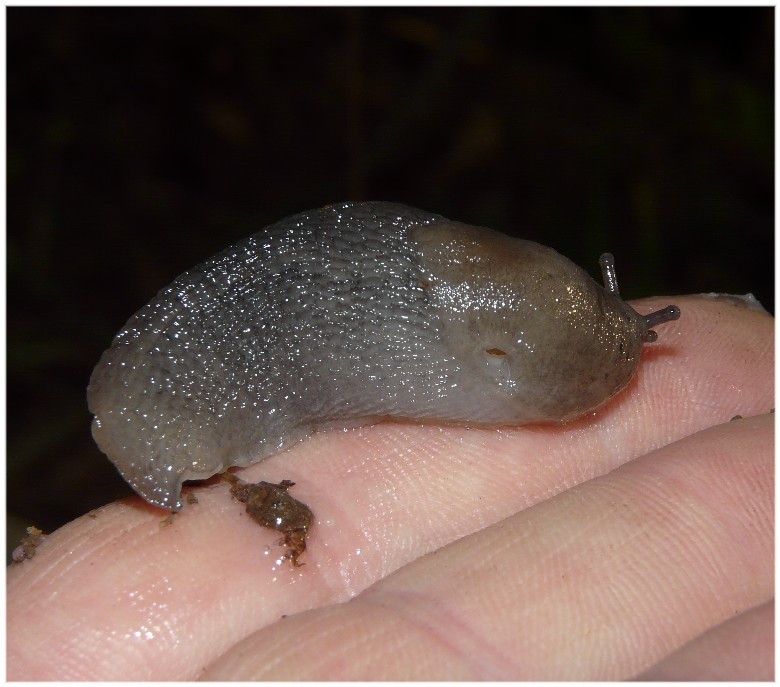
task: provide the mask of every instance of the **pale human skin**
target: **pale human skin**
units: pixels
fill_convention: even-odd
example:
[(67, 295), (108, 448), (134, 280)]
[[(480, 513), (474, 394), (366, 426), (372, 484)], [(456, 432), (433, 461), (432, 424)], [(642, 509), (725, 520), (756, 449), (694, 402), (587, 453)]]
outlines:
[(674, 302), (683, 310), (681, 320), (663, 325), (630, 386), (595, 414), (564, 426), (491, 429), (391, 424), (321, 434), (283, 454), (237, 472), (244, 480), (296, 481), (291, 493), (311, 506), (317, 517), (300, 569), (279, 560), (278, 534), (256, 526), (220, 481), (194, 490), (198, 500), (161, 528), (165, 513), (134, 498), (110, 504), (59, 529), (41, 544), (35, 557), (8, 570), (7, 669), (10, 680), (440, 679), (537, 680), (690, 679), (773, 680), (773, 421), (774, 321), (768, 315), (712, 298), (647, 299), (634, 305), (644, 313)]

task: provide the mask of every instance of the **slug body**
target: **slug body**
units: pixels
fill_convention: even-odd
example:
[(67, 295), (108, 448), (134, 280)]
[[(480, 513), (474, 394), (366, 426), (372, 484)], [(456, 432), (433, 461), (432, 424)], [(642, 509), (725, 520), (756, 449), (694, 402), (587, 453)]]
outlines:
[(93, 372), (88, 391), (94, 438), (134, 489), (151, 504), (177, 510), (183, 480), (207, 478), (230, 467), (250, 465), (309, 435), (318, 426), (351, 426), (386, 417), (486, 424), (520, 424), (567, 421), (592, 410), (626, 386), (637, 368), (643, 343), (655, 337), (648, 327), (678, 316), (673, 307), (644, 318), (620, 299), (613, 271), (604, 266), (605, 289), (576, 265), (550, 248), (397, 204), (374, 202), (335, 205), (287, 218), (230, 247), (177, 278), (125, 324)]

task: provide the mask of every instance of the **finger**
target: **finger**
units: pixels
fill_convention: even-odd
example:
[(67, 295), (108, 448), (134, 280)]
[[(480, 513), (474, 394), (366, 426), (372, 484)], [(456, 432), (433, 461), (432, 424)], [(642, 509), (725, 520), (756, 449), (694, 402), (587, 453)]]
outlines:
[(635, 679), (644, 681), (763, 681), (770, 682), (774, 680), (774, 600), (749, 610), (705, 633)]
[[(725, 304), (699, 299), (681, 300), (687, 329), (669, 330), (669, 341), (648, 355), (633, 385), (595, 416), (561, 427), (488, 430), (389, 423), (346, 433), (326, 433), (242, 472), (245, 479), (295, 480), (295, 496), (312, 505), (318, 517), (301, 570), (278, 563), (277, 535), (252, 524), (222, 485), (197, 492), (200, 503), (183, 511), (170, 528), (159, 529), (160, 511), (129, 502), (99, 510), (97, 519), (85, 518), (50, 536), (34, 559), (9, 572), (9, 669), (28, 679), (50, 679), (67, 667), (83, 679), (187, 679), (239, 639), (287, 614), (350, 598), (372, 583), (411, 560), (685, 434), (740, 413), (748, 416), (771, 403), (771, 318)], [(41, 587), (57, 594), (55, 606), (44, 603)], [(697, 413), (679, 412), (691, 402)], [(717, 375), (712, 357), (721, 361)]]
[(236, 679), (383, 679), (602, 680), (628, 678), (729, 617), (770, 599), (773, 593), (772, 534), (772, 418), (762, 417), (709, 429), (644, 457), (600, 479), (593, 480), (404, 567), (346, 604), (305, 612), (252, 635), (232, 649), (203, 675), (207, 680)]

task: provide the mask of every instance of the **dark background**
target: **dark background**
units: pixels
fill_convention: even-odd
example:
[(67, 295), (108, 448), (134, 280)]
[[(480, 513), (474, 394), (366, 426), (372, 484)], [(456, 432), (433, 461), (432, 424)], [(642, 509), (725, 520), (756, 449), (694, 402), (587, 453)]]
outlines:
[(340, 200), (389, 199), (547, 243), (598, 275), (597, 258), (605, 249), (614, 252), (625, 297), (707, 291), (754, 293), (773, 313), (773, 8), (30, 8), (10, 7), (7, 12), (8, 505), (11, 543), (23, 525), (34, 524), (48, 531), (90, 509), (131, 492), (91, 441), (85, 391), (92, 367), (127, 318), (181, 272), (232, 242), (286, 215)]

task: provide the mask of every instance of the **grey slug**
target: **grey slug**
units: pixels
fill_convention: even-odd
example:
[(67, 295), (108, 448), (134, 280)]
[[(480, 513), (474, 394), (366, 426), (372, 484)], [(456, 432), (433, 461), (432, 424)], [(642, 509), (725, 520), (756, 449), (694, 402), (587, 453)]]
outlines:
[(550, 248), (398, 204), (362, 201), (335, 205), (289, 217), (233, 245), (180, 276), (127, 321), (93, 371), (87, 393), (94, 439), (137, 493), (152, 504), (177, 511), (182, 481), (207, 478), (232, 466), (248, 466), (308, 436), (318, 426), (351, 426), (388, 417), (493, 425), (565, 422), (596, 408), (626, 386), (639, 365), (642, 344), (656, 339), (651, 327), (680, 316), (675, 305), (642, 317), (620, 298), (611, 255), (602, 256), (603, 288), (579, 267)]

